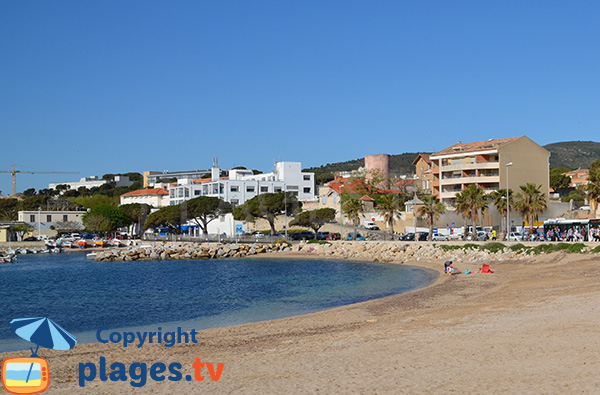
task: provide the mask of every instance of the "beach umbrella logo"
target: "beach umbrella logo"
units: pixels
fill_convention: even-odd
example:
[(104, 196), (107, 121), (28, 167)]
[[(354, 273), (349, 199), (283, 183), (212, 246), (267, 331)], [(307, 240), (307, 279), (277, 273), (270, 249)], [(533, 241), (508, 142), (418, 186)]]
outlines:
[(15, 394), (35, 394), (45, 391), (49, 384), (49, 369), (48, 362), (36, 354), (41, 347), (58, 350), (68, 350), (73, 348), (77, 342), (76, 338), (49, 318), (44, 317), (22, 318), (14, 319), (9, 323), (16, 335), (37, 345), (35, 351), (31, 348), (31, 357), (23, 357), (7, 358), (2, 361), (1, 372), (1, 380), (4, 387), (8, 392)]

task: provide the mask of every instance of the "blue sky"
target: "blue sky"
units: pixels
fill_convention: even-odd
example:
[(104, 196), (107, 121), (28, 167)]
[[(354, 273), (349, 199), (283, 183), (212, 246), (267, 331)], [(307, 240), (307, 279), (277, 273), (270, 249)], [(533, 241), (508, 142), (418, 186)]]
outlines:
[[(591, 1), (232, 1), (0, 1), (0, 119), (1, 141), (0, 170), (18, 169), (32, 171), (79, 171), (79, 175), (18, 175), (17, 190), (46, 188), (48, 183), (75, 180), (84, 176), (144, 170), (183, 170), (208, 168), (215, 156), (224, 169), (240, 165), (270, 172), (274, 160), (300, 161), (306, 167), (382, 153), (427, 152), (440, 150), (455, 143), (526, 135), (540, 144), (574, 140), (595, 140), (600, 124), (600, 47), (599, 2)], [(0, 191), (10, 194), (10, 174), (0, 174)]]

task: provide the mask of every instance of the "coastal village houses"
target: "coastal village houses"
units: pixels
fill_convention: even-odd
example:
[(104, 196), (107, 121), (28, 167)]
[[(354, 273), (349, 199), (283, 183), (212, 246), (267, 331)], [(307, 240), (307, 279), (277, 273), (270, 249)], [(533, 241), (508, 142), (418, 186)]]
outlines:
[(526, 136), (497, 139), (467, 143), (459, 142), (430, 156), (432, 167), (432, 194), (436, 196), (450, 208), (455, 204), (456, 194), (470, 185), (474, 184), (482, 188), (488, 193), (496, 190), (510, 188), (516, 193), (521, 185), (532, 183), (541, 186), (540, 190), (548, 197), (549, 189), (549, 152)]

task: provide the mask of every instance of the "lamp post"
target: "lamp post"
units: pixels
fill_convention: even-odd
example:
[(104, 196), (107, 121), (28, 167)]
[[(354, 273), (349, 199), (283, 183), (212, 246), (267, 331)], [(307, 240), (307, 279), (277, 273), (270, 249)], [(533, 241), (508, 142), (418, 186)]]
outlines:
[(507, 214), (506, 218), (507, 234), (507, 241), (509, 241), (509, 237), (511, 232), (511, 228), (509, 219), (510, 217), (509, 212), (510, 214), (509, 195), (509, 166), (513, 166), (513, 162), (510, 162), (506, 164), (506, 192)]
[(38, 207), (38, 241), (41, 240), (41, 207)]
[(340, 240), (344, 240), (342, 238), (343, 232), (343, 228), (342, 223), (343, 219), (342, 202), (342, 196), (344, 185), (340, 185), (339, 206), (340, 204)]
[(284, 231), (285, 237), (286, 241), (287, 240), (288, 232), (288, 222), (287, 203), (287, 197), (286, 186), (284, 182), (283, 186), (284, 196), (284, 205), (285, 221), (286, 223)]

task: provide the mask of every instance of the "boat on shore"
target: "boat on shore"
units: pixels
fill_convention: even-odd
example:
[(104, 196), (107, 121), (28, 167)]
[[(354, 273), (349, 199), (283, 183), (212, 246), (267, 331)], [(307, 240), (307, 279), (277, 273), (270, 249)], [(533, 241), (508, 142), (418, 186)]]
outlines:
[(12, 263), (17, 261), (17, 256), (14, 254), (6, 254), (8, 255), (4, 255), (0, 256), (0, 263)]
[(93, 242), (96, 247), (104, 247), (107, 243), (108, 242), (104, 239), (101, 239), (97, 238), (99, 239), (94, 239)]

